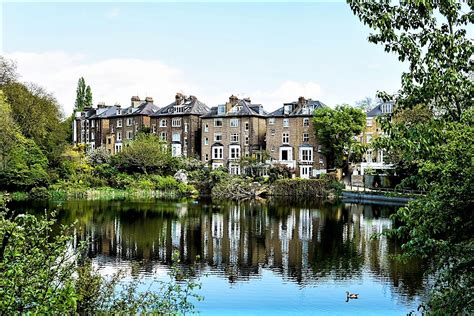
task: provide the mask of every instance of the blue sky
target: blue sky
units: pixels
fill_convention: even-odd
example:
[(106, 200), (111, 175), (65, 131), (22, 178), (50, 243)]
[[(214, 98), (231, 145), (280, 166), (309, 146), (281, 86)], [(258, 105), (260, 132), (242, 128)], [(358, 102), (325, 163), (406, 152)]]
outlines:
[(99, 102), (128, 104), (130, 95), (152, 95), (160, 106), (172, 102), (174, 93), (178, 91), (195, 95), (211, 106), (224, 102), (231, 93), (250, 97), (270, 110), (277, 108), (284, 102), (295, 100), (301, 95), (318, 99), (330, 105), (346, 102), (351, 103), (366, 96), (373, 96), (378, 89), (393, 92), (398, 89), (403, 65), (399, 63), (396, 56), (385, 53), (383, 47), (366, 42), (369, 31), (351, 12), (347, 4), (340, 2), (286, 3), (253, 3), (249, 2), (231, 3), (216, 2), (208, 3), (128, 3), (118, 2), (96, 3), (40, 3), (36, 1), (25, 3), (3, 3), (2, 32), (2, 53), (16, 60), (23, 80), (37, 82), (55, 94), (67, 113), (71, 111), (74, 98), (75, 85), (79, 76), (84, 76), (94, 92), (94, 102)]

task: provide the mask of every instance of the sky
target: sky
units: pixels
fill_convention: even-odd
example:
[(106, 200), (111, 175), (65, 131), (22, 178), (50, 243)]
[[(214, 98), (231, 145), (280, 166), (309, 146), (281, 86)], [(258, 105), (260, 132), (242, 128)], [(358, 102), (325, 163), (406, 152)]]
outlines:
[(330, 106), (343, 103), (351, 104), (367, 96), (373, 97), (378, 90), (396, 92), (400, 85), (400, 76), (405, 67), (395, 55), (384, 52), (383, 47), (366, 41), (371, 31), (358, 20), (345, 2), (337, 1), (292, 3), (288, 2), (259, 2), (244, 1), (231, 3), (221, 1), (177, 3), (155, 2), (77, 2), (61, 1), (42, 3), (38, 1), (20, 2), (3, 1), (1, 9), (1, 54), (16, 61), (22, 81), (37, 83), (53, 93), (67, 114), (72, 113), (78, 78), (83, 76), (92, 89), (94, 103), (130, 105), (131, 95), (151, 96), (160, 107), (172, 103), (176, 92), (194, 95), (211, 107), (226, 102), (231, 94), (251, 98), (253, 103), (260, 103), (269, 111), (275, 110), (285, 102), (295, 101), (300, 96), (319, 100)]

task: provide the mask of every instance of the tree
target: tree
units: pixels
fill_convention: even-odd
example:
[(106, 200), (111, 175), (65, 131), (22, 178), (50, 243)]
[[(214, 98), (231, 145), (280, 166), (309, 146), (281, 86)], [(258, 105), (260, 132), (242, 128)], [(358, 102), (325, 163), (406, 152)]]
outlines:
[(83, 77), (79, 78), (77, 87), (76, 92), (76, 98), (74, 111), (82, 111), (87, 107), (91, 107), (93, 103), (92, 100), (92, 94), (90, 86), (88, 84), (87, 87)]
[(319, 143), (322, 147), (322, 153), (326, 156), (329, 168), (337, 167), (339, 168), (343, 166), (345, 157), (349, 155), (353, 146), (356, 142), (355, 137), (362, 133), (365, 127), (365, 115), (362, 110), (353, 108), (346, 105), (342, 105), (332, 109), (327, 107), (323, 108), (319, 108), (315, 110), (313, 121), (316, 137)]
[[(415, 188), (428, 190), (427, 195), (409, 203), (406, 207), (399, 209), (395, 216), (399, 225), (385, 234), (395, 236), (402, 240), (403, 257), (420, 256), (431, 261), (431, 272), (435, 283), (425, 307), (432, 314), (472, 314), (474, 297), (471, 290), (474, 285), (473, 269), (474, 264), (473, 227), (473, 198), (474, 124), (472, 67), (473, 41), (467, 35), (467, 27), (473, 23), (474, 3), (458, 1), (409, 1), (393, 4), (389, 1), (373, 2), (350, 0), (349, 4), (356, 15), (376, 32), (368, 37), (370, 42), (383, 44), (386, 51), (398, 54), (400, 61), (409, 63), (409, 71), (402, 75), (401, 88), (395, 96), (396, 106), (395, 118), (391, 121), (383, 121), (383, 129), (390, 137), (382, 137), (374, 143), (386, 150), (391, 160), (405, 177), (401, 184)], [(386, 93), (380, 93), (383, 98), (392, 98)]]
[(17, 72), (16, 71), (16, 64), (12, 61), (2, 56), (0, 56), (0, 86), (10, 83), (17, 80), (18, 76)]
[(31, 138), (40, 148), (46, 155), (51, 165), (54, 166), (58, 164), (58, 159), (66, 143), (65, 126), (61, 124), (62, 116), (59, 105), (53, 96), (42, 88), (34, 84), (30, 84), (26, 85), (18, 82), (14, 82), (1, 86), (4, 92), (8, 102), (11, 106), (13, 119), (15, 120), (23, 135), (27, 138)]
[(3, 146), (0, 146), (0, 187), (6, 189), (23, 190), (27, 190), (35, 186), (40, 186), (48, 183), (49, 177), (46, 171), (48, 163), (47, 159), (33, 140), (25, 138), (21, 133), (20, 129), (12, 117), (12, 112), (10, 106), (6, 101), (0, 89), (0, 142)]
[(155, 134), (149, 134), (139, 133), (135, 139), (125, 144), (123, 150), (114, 157), (118, 168), (131, 172), (138, 171), (147, 174), (151, 172), (156, 172), (160, 174), (169, 174), (177, 163), (176, 158), (172, 157), (170, 149), (167, 143), (161, 140)]
[(375, 107), (375, 103), (373, 99), (370, 97), (366, 97), (356, 102), (355, 101), (356, 108), (358, 108), (364, 111), (365, 112), (369, 111)]
[[(396, 105), (400, 108), (410, 108), (419, 104), (425, 104), (431, 107), (434, 112), (455, 121), (459, 121), (463, 112), (471, 106), (474, 95), (474, 83), (471, 77), (473, 66), (472, 57), (474, 50), (472, 39), (467, 36), (467, 26), (473, 23), (473, 2), (455, 1), (405, 1), (398, 4), (393, 4), (389, 1), (382, 1), (378, 2), (357, 0), (347, 0), (354, 14), (365, 24), (372, 28), (375, 32), (371, 34), (368, 39), (372, 43), (384, 45), (385, 51), (397, 54), (400, 61), (409, 63), (409, 71), (402, 74), (401, 88), (395, 96)], [(386, 93), (381, 93), (381, 97), (386, 100), (393, 98)]]

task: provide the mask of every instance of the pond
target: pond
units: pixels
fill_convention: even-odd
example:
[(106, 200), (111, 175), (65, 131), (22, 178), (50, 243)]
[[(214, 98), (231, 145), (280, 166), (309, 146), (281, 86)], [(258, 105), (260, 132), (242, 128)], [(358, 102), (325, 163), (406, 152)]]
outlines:
[[(183, 263), (192, 264), (199, 255), (198, 272), (203, 288), (197, 292), (205, 298), (196, 304), (196, 309), (204, 315), (272, 315), (319, 314), (342, 315), (352, 314), (375, 315), (402, 315), (416, 309), (423, 296), (426, 281), (423, 277), (423, 264), (416, 261), (401, 264), (390, 257), (400, 251), (396, 243), (383, 239), (372, 239), (372, 235), (391, 227), (390, 214), (397, 209), (393, 206), (369, 205), (350, 203), (327, 203), (319, 200), (303, 203), (295, 201), (273, 199), (262, 201), (214, 203), (208, 200), (163, 201), (157, 200), (135, 201), (94, 201), (78, 200), (42, 205), (43, 209), (58, 209), (62, 224), (77, 221), (76, 240), (92, 239), (87, 252), (95, 264), (106, 274), (128, 265), (133, 261), (139, 263), (139, 274), (146, 280), (166, 276), (173, 250), (178, 250)], [(359, 294), (359, 299), (346, 302), (346, 291)], [(38, 204), (29, 206), (38, 210)]]

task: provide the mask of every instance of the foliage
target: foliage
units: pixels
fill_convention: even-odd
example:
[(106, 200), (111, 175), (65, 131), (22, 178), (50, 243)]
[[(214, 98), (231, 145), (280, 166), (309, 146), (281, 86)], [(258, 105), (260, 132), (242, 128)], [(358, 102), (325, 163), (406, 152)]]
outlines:
[(268, 171), (269, 181), (271, 183), (275, 182), (276, 180), (283, 179), (291, 178), (292, 177), (292, 173), (290, 169), (287, 165), (281, 164), (273, 164), (269, 169)]
[(404, 256), (420, 256), (431, 260), (436, 283), (426, 306), (431, 314), (473, 314), (472, 286), (473, 250), (472, 190), (473, 186), (473, 132), (474, 112), (472, 108), (473, 91), (472, 70), (472, 57), (474, 46), (465, 29), (473, 23), (473, 2), (451, 1), (370, 2), (350, 0), (349, 4), (356, 15), (376, 32), (368, 37), (371, 42), (384, 44), (386, 51), (398, 54), (400, 60), (408, 62), (410, 70), (402, 75), (401, 88), (395, 96), (390, 96), (385, 93), (380, 94), (383, 98), (396, 100), (396, 112), (393, 120), (382, 122), (384, 130), (390, 135), (375, 141), (376, 146), (387, 151), (389, 160), (396, 165), (398, 173), (405, 177), (401, 185), (428, 190), (428, 194), (400, 209), (395, 216), (401, 226), (386, 234), (403, 239)]
[(240, 165), (241, 169), (244, 174), (253, 178), (257, 178), (266, 170), (268, 166), (267, 167), (266, 161), (270, 159), (270, 154), (266, 151), (260, 151), (249, 156), (243, 157), (240, 160)]
[[(402, 78), (402, 87), (395, 97), (396, 105), (401, 108), (411, 108), (419, 104), (425, 104), (431, 107), (433, 111), (451, 120), (459, 121), (463, 112), (471, 106), (474, 92), (474, 83), (471, 76), (473, 64), (471, 59), (474, 52), (474, 45), (471, 38), (467, 37), (467, 28), (473, 21), (473, 2), (455, 1), (406, 1), (399, 3), (384, 1), (377, 2), (357, 0), (348, 0), (350, 7), (363, 23), (372, 28), (375, 32), (369, 36), (369, 41), (376, 44), (384, 44), (385, 51), (397, 54), (400, 61), (409, 63), (409, 72), (403, 73)], [(383, 99), (393, 99), (386, 94), (382, 94)]]
[(17, 72), (16, 71), (16, 65), (13, 61), (6, 58), (2, 56), (0, 56), (0, 86), (10, 83), (17, 80), (18, 76)]
[(92, 98), (92, 94), (90, 86), (88, 84), (87, 87), (83, 77), (79, 78), (77, 87), (76, 92), (76, 99), (75, 104), (74, 111), (84, 111), (84, 109), (88, 107), (92, 107), (93, 103)]
[(51, 197), (50, 196), (48, 189), (45, 187), (35, 187), (31, 189), (28, 195), (28, 199), (33, 200), (47, 200)]
[[(23, 136), (34, 141), (48, 158), (50, 165), (55, 166), (66, 142), (64, 135), (67, 133), (65, 127), (61, 122), (62, 116), (57, 102), (53, 96), (37, 85), (31, 84), (27, 85), (16, 82), (12, 82), (1, 87), (12, 110), (12, 116), (20, 129)], [(67, 126), (69, 131), (71, 126)]]
[(0, 187), (17, 190), (27, 190), (34, 186), (47, 184), (49, 180), (48, 174), (46, 172), (48, 161), (36, 144), (31, 139), (27, 139), (21, 134), (17, 124), (14, 121), (11, 115), (12, 111), (9, 105), (5, 100), (0, 89), (0, 142), (2, 145), (0, 149)]
[(328, 167), (343, 167), (345, 158), (351, 152), (356, 141), (353, 137), (360, 134), (363, 130), (365, 126), (365, 115), (362, 110), (353, 108), (346, 105), (342, 105), (332, 109), (327, 107), (315, 109), (313, 121), (316, 137), (320, 145), (322, 145), (322, 153), (326, 156), (328, 163)]
[(326, 197), (333, 195), (338, 196), (341, 192), (341, 185), (333, 176), (326, 175), (319, 179), (302, 179), (298, 178), (292, 179), (280, 179), (274, 182), (271, 188), (271, 194), (275, 196), (286, 196), (309, 197), (309, 196)]
[(376, 105), (376, 102), (379, 100), (375, 100), (370, 97), (366, 97), (362, 99), (355, 102), (355, 107), (365, 112), (372, 110)]
[(211, 195), (213, 199), (222, 200), (242, 200), (250, 198), (255, 197), (255, 189), (252, 182), (251, 178), (240, 176), (235, 175), (231, 175), (227, 173), (227, 176), (219, 175), (219, 181), (215, 183), (211, 190)]
[(175, 170), (174, 166), (176, 166), (177, 158), (172, 157), (170, 149), (165, 142), (159, 139), (156, 135), (139, 133), (133, 141), (126, 143), (122, 151), (114, 157), (116, 159), (116, 163), (119, 169), (129, 172), (140, 172), (147, 174), (151, 172), (155, 172), (163, 175), (172, 174)]
[(87, 152), (87, 157), (88, 161), (91, 165), (95, 166), (103, 164), (110, 164), (111, 160), (111, 156), (106, 150), (103, 146), (98, 148), (94, 149)]
[(103, 314), (139, 314), (143, 313), (172, 314), (191, 312), (195, 309), (189, 298), (202, 299), (193, 291), (201, 285), (192, 279), (190, 273), (182, 272), (176, 255), (172, 256), (174, 264), (170, 273), (171, 280), (167, 282), (156, 282), (160, 284), (159, 291), (140, 290), (141, 281), (135, 276), (131, 282), (124, 282), (125, 274), (121, 270), (110, 279), (106, 279), (91, 267), (90, 260), (78, 266), (77, 259), (81, 257), (79, 251), (86, 245), (84, 244), (74, 251), (70, 247), (73, 237), (70, 230), (74, 227), (62, 226), (59, 234), (53, 234), (54, 218), (38, 218), (32, 215), (13, 214), (4, 209), (0, 214), (0, 282), (0, 314), (78, 314), (82, 315)]

